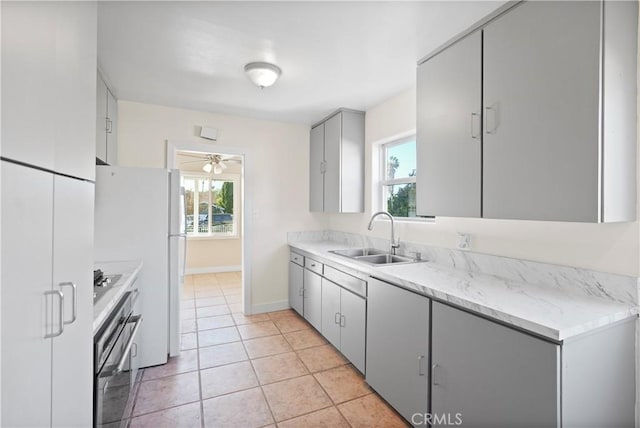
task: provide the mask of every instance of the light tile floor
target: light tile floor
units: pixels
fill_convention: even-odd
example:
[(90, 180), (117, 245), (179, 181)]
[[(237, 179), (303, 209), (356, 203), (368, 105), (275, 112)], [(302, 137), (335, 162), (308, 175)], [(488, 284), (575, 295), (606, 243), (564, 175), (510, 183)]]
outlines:
[(406, 423), (374, 392), (368, 387), (360, 373), (331, 345), (302, 318), (290, 310), (247, 316), (240, 312), (240, 272), (194, 275), (186, 278), (182, 303), (182, 354), (164, 365), (145, 369), (135, 399), (129, 427), (168, 427), (309, 427), (406, 427)]

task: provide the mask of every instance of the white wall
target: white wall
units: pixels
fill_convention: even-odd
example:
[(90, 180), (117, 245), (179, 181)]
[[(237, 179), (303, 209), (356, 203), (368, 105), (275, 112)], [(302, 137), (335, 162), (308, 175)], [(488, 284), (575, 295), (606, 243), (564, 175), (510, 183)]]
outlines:
[[(472, 249), (477, 252), (572, 266), (628, 275), (638, 275), (639, 256), (638, 243), (639, 230), (638, 223), (591, 224), (575, 223), (453, 218), (436, 218), (435, 223), (420, 223), (398, 222), (397, 232), (401, 239), (442, 247), (456, 248), (457, 232), (472, 233)], [(377, 224), (371, 233), (366, 228), (372, 209), (371, 205), (372, 145), (376, 142), (415, 129), (416, 125), (416, 91), (413, 87), (367, 111), (366, 118), (365, 184), (365, 213), (360, 215), (330, 215), (330, 229), (388, 238), (388, 225)]]
[(205, 125), (219, 129), (217, 143), (211, 143), (214, 153), (216, 144), (227, 147), (236, 147), (250, 150), (252, 175), (244, 184), (252, 195), (251, 228), (252, 306), (284, 303), (287, 299), (288, 261), (287, 231), (325, 229), (328, 225), (327, 216), (308, 212), (308, 198), (309, 126), (304, 125), (267, 121), (124, 101), (118, 101), (118, 142), (119, 162), (121, 166), (166, 167), (166, 140), (206, 142), (198, 136), (200, 126)]

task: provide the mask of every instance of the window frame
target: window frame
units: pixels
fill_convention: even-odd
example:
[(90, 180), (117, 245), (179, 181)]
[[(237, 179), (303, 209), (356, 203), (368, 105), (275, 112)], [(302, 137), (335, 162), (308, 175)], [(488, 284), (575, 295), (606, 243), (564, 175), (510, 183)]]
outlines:
[(199, 207), (200, 203), (199, 198), (198, 185), (194, 193), (194, 231), (190, 232), (186, 232), (188, 239), (236, 239), (241, 237), (238, 217), (240, 197), (240, 176), (237, 174), (214, 174), (200, 173), (192, 171), (181, 173), (183, 181), (187, 179), (200, 181), (206, 179), (209, 183), (209, 199), (212, 195), (211, 186), (211, 181), (225, 181), (232, 182), (234, 187), (233, 196), (234, 211), (233, 214), (233, 232), (211, 232), (213, 218), (212, 213), (212, 203), (210, 199), (207, 212), (207, 226), (208, 232), (198, 232), (196, 224), (196, 215), (199, 222)]
[[(379, 199), (378, 208), (383, 211), (387, 211), (386, 203), (388, 198), (387, 186), (416, 183), (417, 167), (417, 152), (416, 155), (416, 175), (410, 177), (406, 177), (390, 179), (387, 178), (387, 148), (412, 142), (416, 142), (417, 147), (417, 134), (414, 132), (401, 137), (390, 139), (385, 142), (379, 143), (378, 148), (379, 161), (378, 163), (379, 167), (378, 174), (377, 195)], [(393, 216), (394, 220), (407, 221), (423, 220), (420, 216), (412, 217), (403, 217)]]

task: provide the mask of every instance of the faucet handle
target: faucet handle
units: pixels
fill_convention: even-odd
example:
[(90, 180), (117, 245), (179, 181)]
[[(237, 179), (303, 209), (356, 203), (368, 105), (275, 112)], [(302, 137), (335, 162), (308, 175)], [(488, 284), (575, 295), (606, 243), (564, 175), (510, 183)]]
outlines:
[(416, 251), (414, 252), (410, 252), (415, 255), (415, 259), (416, 261), (420, 261), (422, 260), (421, 253), (422, 252)]

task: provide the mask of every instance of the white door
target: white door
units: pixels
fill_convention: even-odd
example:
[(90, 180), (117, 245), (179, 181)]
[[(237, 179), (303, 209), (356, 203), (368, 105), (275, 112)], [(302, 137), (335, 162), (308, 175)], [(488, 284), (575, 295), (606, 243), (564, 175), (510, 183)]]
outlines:
[(51, 415), (51, 340), (45, 338), (45, 334), (58, 330), (60, 326), (57, 321), (52, 327), (52, 306), (59, 307), (60, 297), (44, 294), (52, 291), (52, 258), (53, 178), (51, 174), (2, 161), (1, 181), (2, 207), (1, 219), (2, 295), (1, 307), (2, 349), (2, 405), (2, 426), (49, 426)]
[(65, 306), (64, 315), (65, 328), (63, 334), (53, 339), (52, 371), (52, 425), (63, 427), (83, 427), (90, 426), (92, 422), (93, 372), (92, 332), (93, 314), (93, 230), (94, 208), (94, 184), (87, 182), (55, 175), (54, 180), (53, 287), (63, 293)]

